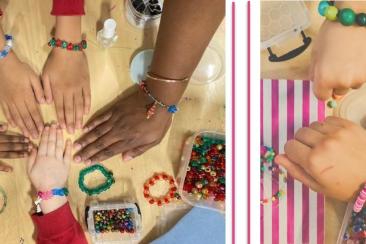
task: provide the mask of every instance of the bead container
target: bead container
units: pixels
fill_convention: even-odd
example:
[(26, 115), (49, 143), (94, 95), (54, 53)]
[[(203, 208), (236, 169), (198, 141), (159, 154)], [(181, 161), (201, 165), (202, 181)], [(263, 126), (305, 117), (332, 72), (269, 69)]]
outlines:
[(147, 28), (152, 27), (158, 25), (161, 16), (162, 10), (163, 5), (161, 0), (125, 0), (125, 14), (127, 19), (129, 23), (136, 27), (141, 28)]
[(177, 179), (179, 185), (178, 190), (182, 200), (194, 206), (215, 210), (224, 213), (225, 211), (225, 169), (226, 165), (225, 160), (225, 135), (222, 133), (206, 131), (201, 131), (186, 140), (182, 155), (180, 168)]
[(142, 225), (141, 224), (141, 215), (136, 203), (107, 202), (101, 203), (93, 202), (90, 206), (87, 217), (88, 230), (90, 234), (93, 243), (97, 244), (106, 243), (137, 243), (140, 237)]

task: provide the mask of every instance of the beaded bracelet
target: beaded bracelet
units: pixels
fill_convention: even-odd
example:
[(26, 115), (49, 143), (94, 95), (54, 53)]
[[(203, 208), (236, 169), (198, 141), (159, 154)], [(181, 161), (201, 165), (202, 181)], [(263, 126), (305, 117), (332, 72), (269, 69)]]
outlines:
[(4, 48), (0, 51), (0, 59), (2, 59), (6, 57), (7, 57), (7, 56), (10, 52), (13, 46), (13, 37), (11, 35), (5, 34), (5, 44)]
[(48, 191), (42, 192), (41, 191), (37, 192), (37, 198), (34, 203), (35, 203), (36, 207), (36, 212), (39, 213), (41, 212), (40, 203), (44, 200), (48, 200), (54, 197), (55, 196), (68, 196), (69, 192), (67, 188), (63, 187), (65, 188), (56, 188)]
[[(170, 202), (175, 199), (180, 199), (180, 197), (178, 193), (177, 192), (177, 188), (173, 177), (168, 175), (165, 173), (156, 173), (156, 174), (149, 179), (148, 179), (144, 185), (144, 196), (148, 201), (151, 204), (156, 204), (159, 206), (163, 205), (161, 204), (166, 204)], [(150, 191), (150, 186), (152, 186), (157, 182), (155, 181), (159, 181), (161, 180), (165, 181), (169, 183), (169, 189), (167, 193), (163, 196), (159, 197), (151, 196)]]
[[(99, 194), (104, 191), (108, 190), (115, 181), (114, 177), (112, 172), (107, 170), (106, 168), (99, 164), (95, 164), (91, 166), (84, 169), (80, 171), (78, 183), (81, 190), (90, 196)], [(85, 175), (86, 175), (91, 173), (95, 171), (99, 171), (104, 175), (106, 179), (104, 183), (97, 186), (93, 188), (89, 188), (84, 184)]]
[(342, 25), (346, 26), (350, 26), (356, 23), (357, 25), (362, 26), (366, 26), (366, 13), (360, 13), (356, 14), (352, 9), (348, 8), (340, 9), (340, 10), (335, 6), (334, 5), (333, 1), (324, 1), (324, 0), (319, 3), (318, 7), (318, 11), (321, 16), (325, 16), (327, 20), (334, 21), (338, 20)]
[(353, 207), (353, 211), (356, 213), (360, 212), (360, 211), (363, 207), (363, 206), (366, 201), (366, 183), (363, 188), (360, 192), (355, 202)]
[(87, 41), (85, 40), (83, 40), (79, 43), (74, 43), (68, 42), (64, 40), (56, 39), (53, 37), (48, 43), (49, 46), (53, 48), (57, 47), (71, 51), (82, 51), (82, 50), (87, 48)]
[(147, 105), (146, 119), (150, 119), (155, 113), (156, 107), (158, 105), (162, 108), (166, 109), (168, 112), (173, 114), (177, 112), (178, 110), (177, 106), (175, 105), (167, 105), (154, 97), (148, 89), (145, 81), (141, 81), (139, 84), (141, 90), (153, 100), (153, 103)]
[(7, 195), (3, 188), (1, 186), (0, 189), (0, 193), (3, 199), (3, 203), (0, 209), (0, 214), (3, 213), (7, 205)]

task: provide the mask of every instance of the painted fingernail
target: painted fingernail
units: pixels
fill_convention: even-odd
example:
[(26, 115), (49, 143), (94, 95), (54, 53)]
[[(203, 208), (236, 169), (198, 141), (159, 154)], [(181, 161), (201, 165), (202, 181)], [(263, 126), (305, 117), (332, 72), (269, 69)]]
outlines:
[(133, 159), (134, 158), (129, 155), (126, 156), (124, 156), (123, 159), (125, 161), (129, 161)]
[(74, 159), (76, 163), (77, 161), (77, 163), (81, 161), (81, 157), (80, 156), (76, 156)]

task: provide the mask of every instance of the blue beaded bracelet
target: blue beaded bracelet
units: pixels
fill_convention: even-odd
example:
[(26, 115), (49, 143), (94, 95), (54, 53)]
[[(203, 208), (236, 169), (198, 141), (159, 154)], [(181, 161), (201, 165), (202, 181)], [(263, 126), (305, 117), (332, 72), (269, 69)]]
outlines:
[(11, 35), (5, 34), (5, 44), (4, 48), (0, 51), (0, 59), (3, 59), (4, 58), (8, 55), (11, 50), (13, 46), (13, 37)]

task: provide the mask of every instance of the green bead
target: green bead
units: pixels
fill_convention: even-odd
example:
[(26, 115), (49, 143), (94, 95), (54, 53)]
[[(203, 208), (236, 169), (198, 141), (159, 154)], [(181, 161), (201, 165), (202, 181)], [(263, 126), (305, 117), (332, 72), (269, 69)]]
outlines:
[(67, 48), (68, 43), (66, 41), (62, 41), (61, 46), (63, 48)]
[(334, 6), (330, 6), (326, 9), (325, 13), (325, 17), (329, 20), (333, 21), (337, 20), (338, 9)]
[(78, 45), (74, 45), (73, 48), (74, 51), (79, 51), (79, 46)]
[(360, 13), (356, 15), (356, 23), (361, 26), (366, 26), (366, 14), (364, 13)]
[(328, 108), (331, 108), (332, 109), (337, 107), (337, 102), (334, 100), (329, 100), (327, 103)]
[(49, 42), (49, 44), (51, 47), (55, 47), (56, 43), (56, 41), (53, 37)]
[(225, 178), (223, 177), (221, 177), (218, 179), (219, 183), (224, 184), (225, 184)]
[(355, 16), (355, 12), (352, 9), (348, 8), (344, 8), (346, 9), (342, 9), (339, 13), (339, 21), (345, 26), (349, 26), (354, 24), (356, 15)]

